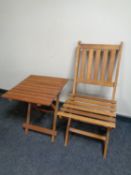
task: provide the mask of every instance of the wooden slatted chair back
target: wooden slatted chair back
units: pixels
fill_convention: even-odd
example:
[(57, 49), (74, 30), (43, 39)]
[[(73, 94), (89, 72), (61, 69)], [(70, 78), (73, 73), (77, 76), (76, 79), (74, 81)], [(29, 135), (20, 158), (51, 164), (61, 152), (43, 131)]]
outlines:
[(77, 47), (76, 56), (75, 71), (73, 89), (73, 94), (74, 96), (76, 92), (76, 88), (79, 82), (80, 83), (84, 83), (102, 86), (111, 87), (113, 88), (112, 99), (116, 98), (115, 97), (116, 87), (118, 79), (119, 70), (121, 57), (122, 47), (123, 43), (121, 41), (120, 45), (115, 45), (95, 44), (83, 44), (80, 42), (79, 42)]

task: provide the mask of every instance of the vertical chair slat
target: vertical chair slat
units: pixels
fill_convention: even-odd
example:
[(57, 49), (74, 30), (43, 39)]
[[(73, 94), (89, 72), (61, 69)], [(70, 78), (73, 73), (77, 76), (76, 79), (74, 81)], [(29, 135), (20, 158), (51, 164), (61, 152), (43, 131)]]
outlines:
[(104, 50), (103, 53), (102, 63), (101, 70), (100, 79), (101, 81), (105, 81), (105, 77), (106, 73), (105, 75), (107, 66), (108, 56), (108, 50)]
[(95, 63), (94, 68), (94, 80), (98, 80), (98, 74), (100, 61), (101, 50), (97, 50), (96, 52), (95, 61), (94, 65)]
[(76, 59), (74, 71), (75, 73), (73, 85), (73, 92), (72, 90), (73, 96), (75, 94), (76, 90), (77, 81), (79, 68), (80, 58), (80, 49), (81, 48), (77, 47), (76, 54)]
[(80, 78), (81, 80), (85, 79), (85, 72), (86, 58), (86, 50), (84, 48), (82, 51), (81, 65), (80, 74)]
[(94, 51), (95, 50), (91, 49), (89, 51), (88, 61), (87, 66), (87, 80), (90, 80), (91, 79), (92, 71), (93, 55)]
[(111, 50), (110, 57), (109, 65), (108, 70), (107, 80), (110, 82), (112, 82), (113, 73), (115, 61), (116, 50)]

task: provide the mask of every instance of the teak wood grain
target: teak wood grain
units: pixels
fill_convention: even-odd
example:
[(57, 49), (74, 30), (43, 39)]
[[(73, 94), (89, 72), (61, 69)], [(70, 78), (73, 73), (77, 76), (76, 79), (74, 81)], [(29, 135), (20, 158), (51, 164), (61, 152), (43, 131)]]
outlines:
[[(56, 113), (58, 108), (59, 102), (59, 95), (62, 89), (68, 80), (63, 78), (53, 77), (43, 76), (31, 75), (16, 86), (7, 92), (2, 96), (5, 98), (26, 102), (28, 103), (28, 105), (26, 121), (23, 125), (23, 127), (25, 130), (25, 134), (28, 134), (29, 130), (31, 130), (39, 132), (53, 136), (52, 137), (52, 141), (54, 141), (54, 137), (55, 139), (57, 133), (56, 130)], [(31, 117), (31, 110), (34, 105), (35, 104), (40, 106), (43, 105), (48, 106), (50, 105), (54, 110), (55, 111), (54, 116), (52, 129), (44, 128), (30, 123)], [(47, 110), (40, 109), (40, 111), (45, 112), (47, 112)], [(56, 105), (55, 106), (52, 102), (55, 100), (56, 101)]]
[(45, 105), (51, 105), (52, 102), (56, 97), (62, 89), (65, 84), (66, 84), (67, 80), (68, 79), (53, 77), (43, 76), (31, 75), (16, 86), (3, 95), (4, 98), (12, 99), (13, 100), (17, 100), (25, 102), (38, 104)]
[[(65, 145), (67, 145), (69, 138), (69, 132), (72, 132), (104, 141), (104, 150), (103, 157), (106, 158), (109, 139), (110, 130), (116, 127), (116, 106), (115, 95), (118, 78), (122, 49), (122, 43), (119, 45), (95, 44), (84, 44), (79, 42), (77, 47), (76, 54), (75, 70), (72, 94), (70, 96), (65, 102), (61, 108), (57, 113), (58, 116), (62, 117), (62, 116), (68, 119), (66, 132), (65, 139)], [(90, 84), (98, 86), (102, 86), (109, 87), (113, 89), (111, 99), (105, 99), (98, 97), (83, 95), (80, 94), (78, 90), (78, 85), (81, 83), (86, 84)], [(71, 127), (71, 123), (73, 120), (99, 126), (106, 128), (107, 131), (105, 135), (102, 135), (81, 130)]]

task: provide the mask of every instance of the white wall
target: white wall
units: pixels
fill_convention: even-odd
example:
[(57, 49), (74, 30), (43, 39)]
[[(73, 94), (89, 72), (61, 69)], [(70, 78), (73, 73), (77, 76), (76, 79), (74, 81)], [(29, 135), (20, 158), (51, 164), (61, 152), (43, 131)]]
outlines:
[[(130, 13), (131, 4), (131, 0), (0, 0), (0, 88), (9, 89), (30, 74), (37, 74), (67, 77), (72, 77), (73, 73), (72, 73), (74, 58), (74, 49), (78, 40), (88, 43), (112, 43), (117, 44), (123, 41), (124, 43), (123, 57), (121, 67), (120, 78), (119, 80), (117, 97), (118, 101), (118, 113), (131, 116), (131, 82), (130, 78), (131, 74), (131, 31), (131, 11)], [(70, 90), (70, 87), (66, 88)]]

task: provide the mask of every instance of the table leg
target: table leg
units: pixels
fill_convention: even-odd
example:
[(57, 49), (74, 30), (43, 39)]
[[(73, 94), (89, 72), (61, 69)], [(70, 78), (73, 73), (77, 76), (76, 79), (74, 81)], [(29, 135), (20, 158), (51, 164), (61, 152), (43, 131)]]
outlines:
[(31, 108), (31, 104), (30, 103), (28, 104), (27, 115), (26, 122), (27, 126), (25, 128), (25, 134), (28, 134), (28, 129), (29, 131), (28, 124), (29, 124), (30, 120)]
[(30, 124), (31, 110), (31, 105), (29, 102), (28, 106), (27, 115), (26, 121), (23, 125), (23, 128), (25, 128), (25, 134), (28, 134), (29, 129), (30, 130), (42, 133), (47, 134), (52, 136), (56, 136), (57, 132), (56, 134), (55, 127), (56, 129), (55, 124), (56, 120), (54, 120), (54, 125), (53, 126), (54, 130), (52, 129), (45, 128), (35, 125)]
[[(57, 117), (57, 113), (59, 105), (59, 94), (56, 99), (56, 103), (55, 108), (53, 122), (53, 131), (55, 132), (56, 131), (56, 127)], [(52, 135), (51, 141), (54, 142), (55, 138), (55, 137), (56, 136)]]

